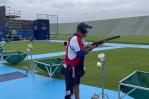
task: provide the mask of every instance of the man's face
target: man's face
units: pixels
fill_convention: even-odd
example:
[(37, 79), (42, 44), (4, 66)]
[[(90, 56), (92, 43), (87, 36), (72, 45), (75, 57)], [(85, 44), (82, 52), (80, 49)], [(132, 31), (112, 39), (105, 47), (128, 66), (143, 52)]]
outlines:
[(82, 35), (83, 38), (87, 37), (88, 33), (85, 33), (83, 34)]

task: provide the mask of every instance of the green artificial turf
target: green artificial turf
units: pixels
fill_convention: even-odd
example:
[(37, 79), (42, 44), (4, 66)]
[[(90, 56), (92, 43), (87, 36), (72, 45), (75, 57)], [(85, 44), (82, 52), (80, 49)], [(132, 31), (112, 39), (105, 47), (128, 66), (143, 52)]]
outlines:
[(98, 60), (97, 55), (100, 53), (104, 53), (106, 54), (106, 58), (107, 62), (105, 66), (105, 87), (111, 89), (117, 90), (117, 86), (119, 81), (124, 78), (130, 74), (134, 71), (136, 70), (149, 72), (149, 59), (149, 49), (140, 49), (128, 48), (125, 48), (121, 49), (117, 49), (105, 51), (97, 52), (93, 52), (88, 55), (86, 59), (86, 68), (87, 66), (86, 74), (82, 80), (82, 83), (97, 86), (101, 86), (101, 69), (98, 69), (96, 66), (96, 64)]
[[(149, 44), (149, 36), (121, 36), (121, 38), (119, 39), (113, 40), (109, 42), (116, 43), (128, 43), (143, 44)], [(104, 38), (110, 37), (112, 36), (100, 35), (96, 35), (98, 34), (94, 35), (87, 35), (89, 36), (85, 39), (88, 41), (95, 41), (100, 40)], [(65, 40), (68, 40), (70, 36), (71, 35), (60, 35), (56, 38), (55, 39)]]
[[(92, 52), (88, 55), (87, 56), (85, 62), (86, 69), (86, 73), (84, 77), (82, 78), (81, 83), (89, 85), (101, 87), (101, 69), (98, 69), (96, 66), (96, 64), (98, 60), (97, 55), (100, 53), (104, 53), (106, 54), (106, 58), (107, 62), (105, 66), (105, 87), (109, 89), (117, 90), (117, 86), (119, 81), (127, 76), (131, 73), (136, 70), (145, 71), (149, 72), (149, 60), (148, 62), (149, 56), (149, 49), (140, 49), (128, 48), (124, 48), (122, 49), (118, 49), (110, 50), (106, 51)], [(29, 62), (24, 61), (17, 65), (12, 65), (15, 67), (23, 69), (30, 69), (31, 67), (31, 62), (27, 61)], [(38, 74), (45, 75), (43, 76), (48, 76), (48, 73), (41, 70), (39, 70)], [(54, 77), (59, 79), (63, 79), (63, 77), (61, 76), (54, 76)]]
[[(86, 71), (86, 75), (82, 78), (81, 83), (94, 86), (98, 86), (101, 87), (101, 70), (96, 67), (96, 64), (98, 60), (97, 55), (100, 53), (104, 52), (106, 55), (107, 62), (105, 66), (105, 87), (110, 89), (117, 90), (117, 86), (119, 81), (131, 73), (136, 70), (145, 71), (149, 72), (149, 49), (129, 48), (123, 48), (121, 49), (116, 49), (105, 51), (92, 52), (88, 55), (87, 56), (85, 61)], [(54, 52), (63, 51), (65, 50), (65, 46), (64, 48), (63, 43), (53, 43), (47, 42), (35, 41), (31, 44), (33, 44), (33, 54), (38, 54)], [(111, 41), (113, 42), (120, 43), (132, 43), (145, 44), (149, 44), (149, 37), (147, 36), (123, 36), (119, 39)], [(15, 43), (14, 42), (10, 43), (5, 46), (5, 50), (9, 51), (16, 50), (26, 52), (26, 48), (29, 43), (30, 42), (19, 42)], [(24, 61), (16, 65), (10, 65), (18, 68), (27, 70), (31, 69), (31, 64), (33, 64), (29, 61)], [(102, 39), (110, 36), (93, 35), (90, 35), (87, 37), (87, 41), (94, 41)], [(64, 40), (69, 39), (70, 35), (59, 35), (58, 38), (54, 38)], [(48, 73), (43, 71), (39, 69), (38, 75), (39, 74), (47, 76), (48, 76)], [(54, 77), (59, 79), (63, 79), (63, 77), (61, 76), (54, 76)], [(63, 58), (62, 55), (61, 58)]]
[[(62, 43), (46, 42), (47, 41), (43, 42), (45, 41), (34, 41), (33, 43), (32, 41), (33, 50), (33, 54), (41, 54), (53, 52), (64, 51), (65, 49), (64, 44)], [(6, 44), (4, 48), (5, 51), (17, 51), (15, 50), (19, 51), (26, 52), (26, 50), (29, 43), (30, 45), (30, 42), (24, 41), (20, 42), (11, 42)]]

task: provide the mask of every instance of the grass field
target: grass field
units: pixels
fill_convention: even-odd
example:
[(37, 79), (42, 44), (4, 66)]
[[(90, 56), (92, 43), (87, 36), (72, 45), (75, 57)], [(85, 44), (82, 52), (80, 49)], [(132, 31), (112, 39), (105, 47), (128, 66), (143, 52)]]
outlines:
[(149, 72), (149, 52), (148, 54), (149, 49), (137, 49), (129, 48), (125, 48), (123, 49), (118, 49), (106, 51), (94, 52), (91, 53), (87, 56), (86, 61), (86, 68), (87, 66), (86, 74), (83, 79), (82, 82), (82, 83), (96, 86), (101, 86), (101, 81), (100, 74), (101, 72), (99, 68), (98, 70), (96, 66), (97, 60), (98, 62), (97, 56), (99, 53), (103, 53), (104, 52), (106, 55), (107, 60), (107, 64), (105, 66), (105, 87), (111, 89), (117, 90), (118, 81), (119, 81), (131, 73), (136, 70), (145, 71)]
[[(118, 81), (130, 74), (132, 72), (136, 70), (138, 70), (149, 71), (149, 60), (148, 62), (149, 56), (149, 49), (142, 49), (126, 48), (122, 48), (124, 49), (120, 49), (110, 50), (106, 51), (92, 52), (86, 57), (85, 66), (87, 67), (86, 71), (86, 75), (83, 77), (82, 82), (84, 84), (96, 86), (101, 86), (101, 82), (100, 73), (101, 73), (100, 69), (97, 69), (96, 64), (98, 60), (97, 57), (98, 54), (103, 52), (106, 54), (107, 62), (106, 66), (105, 67), (105, 87), (110, 89), (117, 90), (117, 87)], [(64, 51), (64, 47), (62, 43), (58, 43), (40, 42), (34, 42), (32, 43), (34, 48), (33, 52), (34, 54), (45, 53), (60, 51)], [(14, 50), (25, 51), (26, 47), (28, 44), (28, 42), (19, 42), (15, 43), (11, 43), (7, 44), (5, 49), (8, 50)], [(29, 61), (24, 61), (17, 65), (10, 65), (12, 66), (23, 69), (30, 69), (31, 65), (31, 62)], [(40, 70), (39, 74), (47, 76), (49, 75), (45, 72)], [(56, 78), (63, 79), (63, 77), (59, 76), (55, 76)]]
[[(116, 40), (111, 41), (111, 42), (116, 43), (128, 43), (143, 44), (149, 44), (149, 36), (121, 36), (121, 38)], [(111, 37), (110, 36), (98, 35), (97, 35), (87, 35), (89, 36), (85, 39), (88, 41), (96, 41), (107, 37)], [(60, 35), (56, 38), (54, 39), (57, 39), (65, 40), (69, 39), (70, 35)]]
[[(33, 50), (33, 54), (42, 54), (47, 53), (60, 51), (64, 51), (65, 49), (64, 45), (61, 43), (48, 42), (38, 41), (34, 41), (33, 43), (32, 41)], [(26, 50), (29, 43), (30, 45), (30, 42), (23, 41), (21, 42), (16, 42), (18, 43), (13, 42), (7, 43), (5, 47), (4, 46), (5, 51), (15, 51), (15, 50), (19, 51), (26, 52)]]

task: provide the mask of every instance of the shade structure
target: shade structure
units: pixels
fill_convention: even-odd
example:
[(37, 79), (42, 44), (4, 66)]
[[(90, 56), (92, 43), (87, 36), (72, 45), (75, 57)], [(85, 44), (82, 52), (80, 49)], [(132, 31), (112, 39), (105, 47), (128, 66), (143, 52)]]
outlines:
[(60, 58), (48, 58), (50, 59), (45, 58), (47, 59), (43, 59), (35, 61), (34, 60), (34, 64), (39, 68), (49, 73), (49, 75), (51, 78), (53, 74), (57, 74), (55, 75), (60, 74), (63, 73), (61, 71), (63, 67), (63, 62), (64, 60)]
[(11, 51), (9, 52), (3, 52), (2, 55), (2, 59), (7, 62), (11, 64), (17, 64), (24, 60), (26, 57), (28, 55), (22, 52), (16, 51)]
[(120, 91), (136, 99), (149, 99), (149, 73), (145, 72), (142, 72), (136, 71), (130, 75), (120, 82)]

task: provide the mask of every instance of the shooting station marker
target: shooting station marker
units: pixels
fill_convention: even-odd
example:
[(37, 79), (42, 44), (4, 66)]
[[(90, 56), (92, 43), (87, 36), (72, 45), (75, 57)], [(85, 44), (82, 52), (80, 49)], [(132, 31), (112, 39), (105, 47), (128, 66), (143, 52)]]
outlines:
[(5, 74), (1, 74), (0, 77), (0, 82), (8, 81), (17, 79), (26, 77), (28, 76), (22, 73), (17, 71), (18, 72), (14, 72)]

